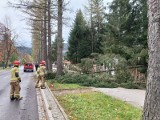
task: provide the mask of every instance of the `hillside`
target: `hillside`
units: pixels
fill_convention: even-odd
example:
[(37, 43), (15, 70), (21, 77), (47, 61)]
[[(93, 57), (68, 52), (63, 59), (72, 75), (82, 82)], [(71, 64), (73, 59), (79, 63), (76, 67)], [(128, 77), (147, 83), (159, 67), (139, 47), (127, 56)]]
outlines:
[(26, 54), (26, 53), (31, 55), (31, 48), (27, 47), (23, 47), (19, 46), (21, 47), (17, 47), (19, 53)]
[[(18, 46), (20, 47), (17, 47), (19, 53), (25, 54), (26, 53), (31, 55), (31, 50), (33, 49), (28, 47), (24, 47)], [(68, 43), (64, 43), (63, 53), (66, 53), (68, 49)]]

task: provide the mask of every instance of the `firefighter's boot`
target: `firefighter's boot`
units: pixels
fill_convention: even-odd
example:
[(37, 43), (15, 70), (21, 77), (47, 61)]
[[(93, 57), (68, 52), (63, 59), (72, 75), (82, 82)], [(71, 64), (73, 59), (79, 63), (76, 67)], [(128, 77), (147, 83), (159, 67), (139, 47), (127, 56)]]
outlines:
[(40, 88), (36, 83), (35, 88)]
[(13, 95), (11, 97), (10, 95), (10, 100), (14, 100), (15, 99)]
[(45, 86), (41, 86), (41, 89), (45, 89), (46, 87)]
[(15, 98), (15, 100), (22, 100), (24, 98), (22, 97), (17, 97), (19, 98)]

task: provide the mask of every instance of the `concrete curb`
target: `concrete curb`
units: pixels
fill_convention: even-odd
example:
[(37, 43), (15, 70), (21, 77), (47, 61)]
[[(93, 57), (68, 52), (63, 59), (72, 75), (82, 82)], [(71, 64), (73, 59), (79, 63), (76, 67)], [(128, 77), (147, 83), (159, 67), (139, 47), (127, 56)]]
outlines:
[(46, 87), (49, 91), (56, 103), (60, 109), (60, 110), (62, 113), (65, 119), (65, 120), (69, 120), (68, 116), (67, 115), (64, 111), (63, 109), (56, 98), (53, 94), (51, 90), (49, 88), (47, 84), (46, 83)]
[(47, 117), (48, 115), (48, 120), (54, 120), (52, 116), (52, 113), (50, 109), (49, 111), (49, 107), (50, 107), (47, 100), (43, 90), (41, 89), (40, 89), (42, 94), (42, 98), (43, 97), (46, 109)]
[[(50, 107), (49, 102), (48, 102), (44, 91), (42, 90), (44, 89), (40, 89), (42, 96), (43, 99), (45, 104), (45, 108), (48, 119), (46, 120), (55, 120), (53, 117), (52, 112), (53, 111), (49, 109)], [(46, 89), (50, 92), (49, 93), (57, 105), (63, 116), (65, 120), (69, 120), (67, 114), (66, 114), (61, 106), (56, 98), (53, 94), (51, 90), (49, 88), (47, 84), (44, 85), (46, 85)]]
[(42, 94), (40, 90), (41, 89), (36, 89), (37, 95), (37, 100), (38, 108), (39, 120), (48, 120), (48, 117), (46, 111), (46, 107), (44, 103), (44, 100), (42, 98)]

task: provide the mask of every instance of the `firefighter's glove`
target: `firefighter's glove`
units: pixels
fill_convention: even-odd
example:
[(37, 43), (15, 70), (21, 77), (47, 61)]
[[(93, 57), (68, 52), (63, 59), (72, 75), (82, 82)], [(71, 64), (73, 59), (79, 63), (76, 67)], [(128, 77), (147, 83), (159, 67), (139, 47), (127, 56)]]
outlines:
[(21, 78), (18, 78), (18, 81), (21, 82)]
[(19, 73), (17, 72), (15, 72), (15, 76), (18, 77), (19, 77)]
[(45, 80), (47, 76), (47, 75), (46, 73), (44, 76)]

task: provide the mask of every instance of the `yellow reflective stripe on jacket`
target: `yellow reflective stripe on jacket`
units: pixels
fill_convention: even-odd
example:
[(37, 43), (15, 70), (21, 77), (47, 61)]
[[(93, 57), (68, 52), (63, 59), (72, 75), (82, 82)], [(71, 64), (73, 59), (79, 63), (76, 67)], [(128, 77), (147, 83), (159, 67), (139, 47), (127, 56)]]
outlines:
[(19, 73), (19, 69), (16, 67), (15, 67), (11, 69), (11, 79), (10, 80), (11, 82), (18, 81), (18, 79), (15, 75), (16, 71), (17, 72)]
[(17, 79), (11, 79), (10, 82), (17, 82), (19, 80)]

